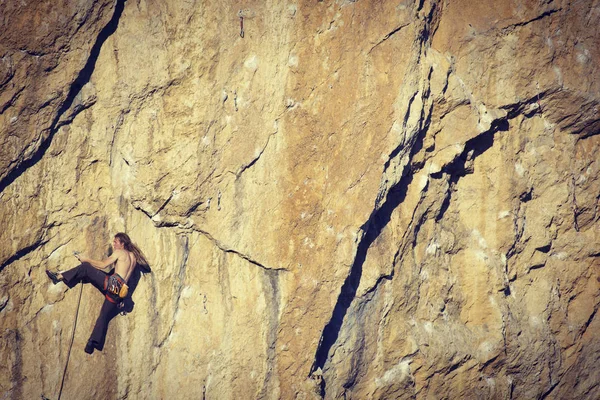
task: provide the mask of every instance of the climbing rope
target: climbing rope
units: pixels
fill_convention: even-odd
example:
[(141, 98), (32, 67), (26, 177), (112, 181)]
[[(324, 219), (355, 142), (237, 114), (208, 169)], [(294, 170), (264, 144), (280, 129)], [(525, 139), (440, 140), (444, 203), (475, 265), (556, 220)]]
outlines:
[(61, 399), (62, 392), (66, 375), (67, 370), (71, 351), (74, 340), (75, 333), (78, 317), (83, 288), (83, 284), (80, 284), (80, 290), (79, 297), (76, 310), (75, 318), (73, 326), (71, 340), (67, 354), (67, 358), (64, 369), (59, 392), (58, 399), (59, 400)]

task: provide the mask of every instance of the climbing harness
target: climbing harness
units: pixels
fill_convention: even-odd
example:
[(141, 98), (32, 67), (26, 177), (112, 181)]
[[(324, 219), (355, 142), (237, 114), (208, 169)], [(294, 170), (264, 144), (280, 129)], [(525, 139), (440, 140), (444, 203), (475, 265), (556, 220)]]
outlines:
[(83, 286), (84, 285), (80, 285), (80, 290), (78, 302), (77, 304), (75, 317), (72, 332), (71, 341), (68, 350), (67, 354), (67, 358), (63, 372), (63, 374), (59, 391), (58, 400), (62, 399), (61, 398), (63, 388), (67, 370), (70, 357), (71, 350), (73, 345), (78, 316), (82, 296)]
[(104, 290), (106, 290), (106, 299), (113, 303), (118, 303), (127, 296), (128, 292), (128, 286), (123, 278), (119, 274), (115, 273), (112, 275), (105, 277), (104, 286)]

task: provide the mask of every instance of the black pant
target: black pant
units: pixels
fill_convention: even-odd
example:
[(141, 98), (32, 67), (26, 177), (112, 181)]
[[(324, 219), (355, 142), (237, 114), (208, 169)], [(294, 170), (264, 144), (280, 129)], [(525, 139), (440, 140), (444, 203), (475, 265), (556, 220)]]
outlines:
[(62, 273), (63, 280), (68, 287), (72, 288), (80, 282), (85, 283), (92, 283), (101, 293), (105, 295), (105, 300), (89, 340), (93, 341), (98, 349), (102, 349), (104, 344), (109, 321), (118, 313), (117, 304), (109, 300), (106, 296), (106, 282), (109, 275), (100, 270), (95, 268), (90, 263), (83, 263), (78, 266)]

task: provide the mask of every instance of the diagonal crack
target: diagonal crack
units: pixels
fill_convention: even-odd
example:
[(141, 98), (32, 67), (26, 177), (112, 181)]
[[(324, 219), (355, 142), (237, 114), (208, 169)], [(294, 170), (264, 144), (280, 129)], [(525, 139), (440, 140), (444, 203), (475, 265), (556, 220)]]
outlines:
[[(414, 177), (413, 168), (421, 168), (414, 163), (414, 157), (423, 148), (423, 144), (426, 134), (430, 127), (433, 108), (433, 104), (427, 104), (431, 93), (429, 85), (431, 78), (432, 68), (428, 69), (427, 75), (422, 78), (426, 81), (425, 85), (411, 94), (407, 108), (407, 114), (411, 113), (416, 96), (421, 96), (421, 106), (418, 123), (415, 127), (410, 129), (412, 134), (409, 140), (404, 144), (404, 138), (397, 148), (393, 150), (384, 166), (383, 179), (388, 182), (386, 176), (391, 165), (392, 160), (405, 150), (409, 160), (402, 168), (398, 181), (392, 184), (385, 195), (385, 200), (380, 204), (383, 193), (378, 194), (375, 203), (375, 207), (368, 219), (361, 227), (363, 234), (359, 241), (355, 258), (349, 273), (342, 286), (330, 320), (324, 328), (315, 355), (315, 359), (308, 376), (319, 370), (323, 370), (333, 345), (337, 342), (346, 315), (356, 296), (361, 279), (363, 266), (370, 247), (391, 220), (392, 213), (405, 199), (410, 185)], [(435, 6), (425, 18), (423, 25), (416, 38), (419, 44), (416, 49), (415, 60), (417, 66), (430, 38), (430, 30), (435, 30), (437, 22), (435, 18)], [(409, 115), (404, 116), (403, 130), (407, 132)], [(382, 277), (377, 282), (392, 278), (392, 276)], [(322, 391), (325, 392), (325, 382), (323, 381)]]
[(367, 54), (369, 54), (377, 47), (392, 36), (411, 24), (412, 23), (407, 23), (399, 26), (394, 29), (383, 37), (381, 40), (371, 47)]
[[(162, 221), (158, 222), (153, 219), (153, 214), (147, 211), (138, 205), (133, 205), (134, 208), (140, 211), (152, 221), (155, 227), (160, 228), (174, 227), (179, 228), (185, 231), (192, 231), (197, 232), (207, 238), (218, 248), (223, 252), (233, 254), (256, 266), (268, 271), (287, 272), (291, 272), (286, 268), (271, 268), (257, 261), (248, 255), (232, 248), (225, 244), (210, 233), (202, 229), (182, 224), (176, 221)], [(187, 251), (189, 253), (193, 246), (197, 243), (197, 239), (189, 247)]]
[(90, 51), (90, 54), (86, 63), (71, 86), (65, 100), (57, 112), (50, 126), (47, 130), (47, 136), (41, 140), (37, 149), (31, 156), (20, 163), (7, 174), (0, 182), (0, 194), (20, 176), (31, 167), (38, 163), (44, 156), (51, 144), (54, 136), (60, 127), (72, 121), (76, 114), (89, 107), (91, 105), (76, 106), (72, 114), (65, 120), (60, 120), (71, 107), (84, 85), (88, 83), (94, 71), (96, 63), (103, 45), (106, 41), (117, 29), (118, 23), (124, 9), (125, 0), (117, 0), (112, 18), (100, 32), (95, 42)]
[(169, 196), (158, 209), (152, 216), (152, 218), (153, 218), (159, 214), (168, 204), (172, 199), (175, 193), (175, 189), (173, 190), (172, 190)]
[(241, 166), (235, 174), (237, 180), (240, 178), (241, 174), (256, 164), (256, 163), (260, 158), (265, 151), (270, 141), (271, 137), (272, 137), (278, 133), (278, 127), (274, 132), (269, 135), (265, 144), (257, 156), (256, 155), (250, 162), (246, 164)]
[(594, 319), (598, 310), (600, 306), (600, 304), (596, 304), (596, 305), (593, 310), (588, 319), (585, 323), (581, 328), (579, 333), (578, 336), (581, 337), (585, 334), (590, 325)]
[(517, 27), (521, 27), (542, 19), (562, 10), (562, 8), (558, 8), (556, 9), (552, 9), (545, 12), (533, 18), (526, 21), (521, 22), (509, 25), (501, 29), (503, 33), (504, 32), (510, 31)]
[(448, 190), (439, 213), (436, 217), (436, 221), (441, 221), (450, 204), (453, 190), (460, 179), (470, 173), (474, 159), (485, 152), (493, 146), (495, 134), (501, 131), (508, 131), (509, 127), (509, 121), (520, 115), (532, 115), (528, 113), (531, 104), (536, 104), (538, 95), (527, 100), (520, 102), (507, 105), (499, 108), (507, 111), (506, 115), (492, 121), (489, 129), (466, 141), (462, 153), (442, 168), (440, 172), (432, 175), (435, 178), (440, 178), (445, 173), (450, 176)]
[(19, 260), (33, 251), (42, 246), (46, 244), (49, 240), (44, 240), (40, 238), (34, 243), (18, 251), (12, 256), (3, 262), (0, 266), (0, 273), (9, 265)]
[[(13, 95), (4, 105), (0, 106), (0, 115), (4, 113), (8, 108), (13, 106), (16, 101), (20, 96), (23, 91), (25, 90), (25, 86), (23, 86), (14, 93)], [(1, 90), (1, 85), (0, 88)]]
[(289, 270), (285, 268), (271, 268), (264, 265), (253, 259), (249, 256), (234, 249), (230, 248), (214, 237), (208, 232), (200, 229), (194, 228), (193, 230), (201, 234), (207, 238), (218, 248), (223, 252), (233, 254), (256, 266), (257, 266), (267, 271), (282, 271), (289, 272)]
[[(345, 280), (330, 320), (324, 328), (321, 337), (315, 356), (315, 360), (310, 371), (310, 375), (319, 369), (323, 369), (332, 346), (337, 342), (344, 319), (349, 308), (356, 296), (362, 275), (362, 269), (369, 249), (372, 244), (379, 236), (386, 225), (390, 222), (392, 213), (404, 200), (414, 176), (412, 172), (412, 158), (422, 147), (422, 143), (429, 126), (425, 124), (420, 130), (411, 148), (410, 157), (411, 161), (404, 167), (400, 180), (388, 192), (382, 205), (377, 209), (373, 211), (367, 221), (361, 228), (364, 233), (358, 245), (356, 255), (349, 274)], [(393, 275), (380, 278), (376, 285), (384, 279), (391, 279)]]

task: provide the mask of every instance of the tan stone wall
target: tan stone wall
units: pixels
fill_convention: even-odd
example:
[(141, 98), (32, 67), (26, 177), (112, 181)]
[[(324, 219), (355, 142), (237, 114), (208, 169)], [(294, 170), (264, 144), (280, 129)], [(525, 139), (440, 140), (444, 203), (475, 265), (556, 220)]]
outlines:
[(71, 398), (363, 399), (368, 398), (599, 398), (599, 297), (600, 213), (598, 81), (600, 5), (593, 1), (498, 2), (436, 1), (144, 1), (68, 1), (3, 4), (0, 40), (0, 122), (0, 392), (3, 398), (57, 398), (80, 290), (51, 285), (43, 272), (76, 266), (75, 249), (97, 259), (106, 256), (113, 234), (125, 230), (147, 255), (154, 273), (140, 277), (133, 293), (134, 308), (111, 322), (105, 349), (90, 356), (82, 352), (103, 298), (93, 287), (85, 286), (62, 397)]

